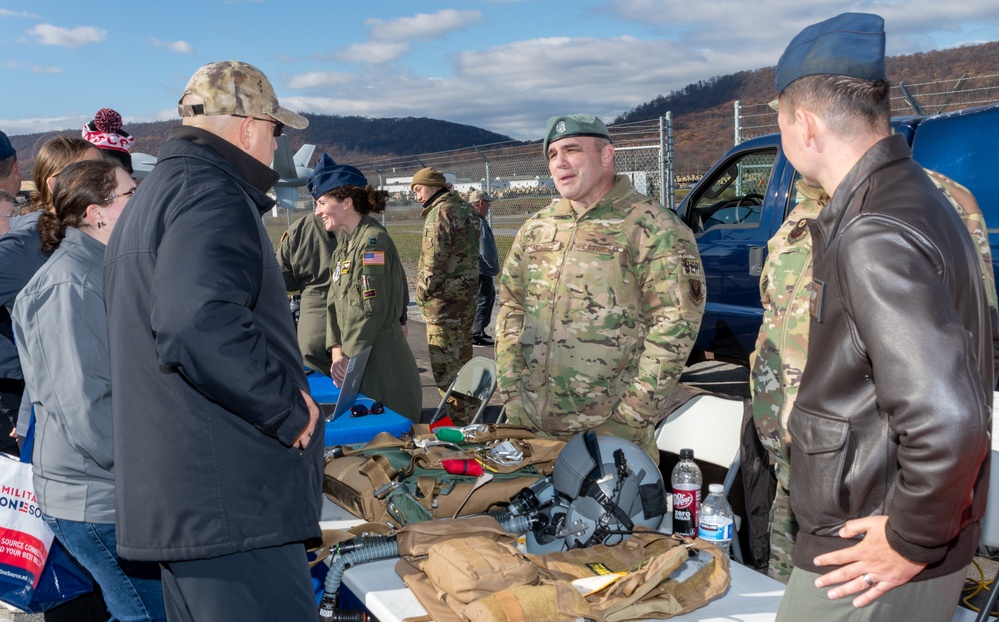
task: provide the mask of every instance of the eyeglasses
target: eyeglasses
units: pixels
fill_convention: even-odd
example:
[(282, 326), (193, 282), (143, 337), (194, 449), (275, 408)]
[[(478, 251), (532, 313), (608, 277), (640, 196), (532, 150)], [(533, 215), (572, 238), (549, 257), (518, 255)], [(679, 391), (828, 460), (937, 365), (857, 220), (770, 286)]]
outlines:
[(363, 404), (356, 404), (351, 407), (351, 417), (361, 417), (369, 415), (376, 415), (384, 413), (384, 407), (382, 403), (378, 402), (374, 402), (370, 408)]
[(234, 114), (230, 116), (241, 118), (249, 118), (260, 121), (265, 121), (274, 124), (273, 131), (273, 136), (278, 137), (282, 135), (285, 126), (282, 122), (269, 118), (263, 118), (250, 115), (244, 115)]
[(117, 194), (107, 198), (101, 203), (103, 204), (110, 203), (119, 198), (124, 197), (131, 197), (135, 192), (137, 188), (135, 186), (129, 190), (123, 193)]

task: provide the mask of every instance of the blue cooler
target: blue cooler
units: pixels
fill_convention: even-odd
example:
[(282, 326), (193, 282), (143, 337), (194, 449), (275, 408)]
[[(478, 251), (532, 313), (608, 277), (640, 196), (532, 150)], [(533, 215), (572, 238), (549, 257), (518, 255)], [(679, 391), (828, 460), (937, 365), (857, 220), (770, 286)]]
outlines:
[[(349, 412), (342, 415), (334, 421), (325, 423), (325, 446), (366, 443), (380, 432), (387, 431), (397, 438), (412, 429), (412, 421), (386, 407), (385, 413), (360, 417), (352, 417)], [(323, 404), (335, 405), (340, 392), (329, 377), (314, 372), (308, 375), (311, 396), (321, 409)], [(375, 401), (359, 394), (356, 404), (363, 404), (370, 407)], [(332, 405), (327, 410), (332, 411)]]

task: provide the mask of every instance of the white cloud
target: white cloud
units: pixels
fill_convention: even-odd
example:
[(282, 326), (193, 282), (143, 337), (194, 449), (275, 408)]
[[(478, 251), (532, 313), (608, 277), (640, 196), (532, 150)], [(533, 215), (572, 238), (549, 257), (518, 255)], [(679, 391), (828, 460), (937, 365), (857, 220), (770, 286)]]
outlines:
[(371, 64), (381, 64), (394, 61), (402, 57), (410, 51), (410, 44), (405, 42), (395, 42), (370, 41), (354, 44), (335, 55), (338, 59), (355, 62)]
[(193, 46), (185, 41), (181, 40), (171, 42), (169, 41), (162, 41), (156, 38), (151, 38), (150, 41), (154, 46), (161, 47), (165, 47), (173, 51), (184, 54), (191, 54), (195, 51)]
[(307, 89), (324, 88), (342, 86), (354, 80), (353, 75), (340, 72), (310, 72), (293, 76), (286, 81), (287, 88), (292, 89)]
[(29, 64), (17, 61), (6, 61), (3, 66), (6, 68), (15, 69), (27, 69), (35, 73), (44, 74), (59, 74), (63, 72), (63, 69), (59, 67), (47, 67), (35, 64)]
[(43, 118), (34, 118), (10, 120), (6, 119), (0, 121), (0, 125), (8, 135), (15, 135), (67, 130), (67, 128), (81, 128), (93, 118), (77, 113), (63, 116)]
[(35, 19), (39, 19), (40, 16), (32, 13), (21, 11), (15, 11), (8, 9), (0, 8), (0, 17), (11, 17), (20, 18)]
[(460, 11), (453, 9), (445, 9), (432, 14), (417, 14), (411, 17), (405, 17), (388, 21), (376, 18), (369, 18), (365, 22), (370, 28), (369, 34), (371, 39), (383, 41), (428, 40), (435, 39), (454, 31), (462, 29), (471, 24), (482, 20), (482, 14), (477, 11)]
[(107, 31), (96, 27), (85, 26), (69, 29), (55, 26), (47, 23), (39, 24), (28, 30), (27, 34), (35, 37), (38, 43), (45, 45), (54, 45), (74, 48), (83, 45), (103, 41), (107, 35)]

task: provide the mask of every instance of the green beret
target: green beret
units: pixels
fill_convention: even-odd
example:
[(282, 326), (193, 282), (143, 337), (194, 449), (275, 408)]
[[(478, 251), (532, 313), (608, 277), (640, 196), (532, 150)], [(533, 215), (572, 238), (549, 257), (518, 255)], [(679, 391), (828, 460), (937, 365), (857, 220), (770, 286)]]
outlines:
[(589, 114), (579, 113), (552, 117), (548, 119), (546, 133), (543, 145), (543, 153), (546, 157), (549, 144), (567, 137), (578, 136), (587, 136), (604, 138), (611, 141), (611, 138), (606, 126), (599, 118)]

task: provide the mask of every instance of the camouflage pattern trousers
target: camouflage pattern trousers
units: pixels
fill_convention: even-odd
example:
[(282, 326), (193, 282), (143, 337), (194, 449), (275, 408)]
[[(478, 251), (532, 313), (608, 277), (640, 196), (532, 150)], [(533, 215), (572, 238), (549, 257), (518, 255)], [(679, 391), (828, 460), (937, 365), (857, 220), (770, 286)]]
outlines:
[[(439, 391), (443, 396), (457, 376), (463, 365), (472, 359), (473, 349), (471, 337), (472, 314), (464, 322), (447, 324), (433, 324), (427, 323), (426, 328), (430, 362), (432, 373)], [(474, 415), (475, 405), (459, 397), (453, 396), (448, 399), (447, 410), (453, 422), (458, 425), (467, 425)]]
[(774, 501), (770, 513), (770, 554), (768, 570), (768, 575), (786, 585), (794, 567), (792, 559), (792, 551), (798, 528), (791, 506), (789, 492), (778, 482)]

